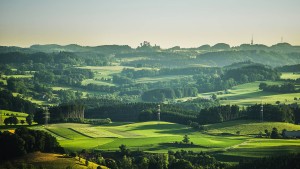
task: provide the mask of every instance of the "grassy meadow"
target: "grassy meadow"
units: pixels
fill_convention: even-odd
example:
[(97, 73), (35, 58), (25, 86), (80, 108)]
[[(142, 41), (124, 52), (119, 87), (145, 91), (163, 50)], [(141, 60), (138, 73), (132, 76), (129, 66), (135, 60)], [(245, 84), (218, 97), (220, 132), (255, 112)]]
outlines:
[[(30, 153), (19, 159), (16, 159), (11, 162), (15, 165), (19, 165), (23, 164), (37, 166), (41, 168), (53, 168), (53, 164), (55, 164), (55, 169), (67, 169), (65, 168), (70, 167), (73, 169), (88, 169), (92, 168), (96, 169), (99, 165), (95, 163), (91, 162), (90, 161), (88, 166), (85, 165), (85, 159), (80, 158), (82, 159), (79, 160), (77, 156), (76, 158), (71, 157), (67, 157), (60, 154), (46, 153), (37, 152), (33, 153)], [(5, 167), (5, 169), (7, 164), (3, 163), (4, 164), (0, 164), (0, 168)], [(100, 168), (107, 169), (107, 167), (103, 166)]]
[[(235, 86), (231, 89), (229, 89), (227, 94), (225, 94), (217, 95), (217, 98), (221, 99), (220, 103), (225, 105), (226, 104), (236, 105), (247, 106), (255, 104), (267, 103), (268, 104), (276, 104), (276, 101), (280, 101), (280, 103), (289, 104), (296, 102), (300, 103), (300, 100), (296, 101), (295, 102), (294, 97), (299, 97), (300, 93), (292, 93), (282, 94), (270, 92), (265, 92), (261, 90), (259, 90), (259, 84), (262, 82), (258, 81), (256, 82), (248, 83), (240, 85)], [(207, 93), (199, 94), (199, 97), (209, 98), (208, 97), (217, 92), (209, 92), (211, 93)], [(270, 85), (274, 85), (276, 84), (280, 85), (284, 82), (279, 82), (267, 81), (266, 83)]]
[[(4, 126), (2, 127), (5, 128), (12, 126), (10, 125), (4, 127), (5, 123), (4, 125), (4, 120), (9, 117), (14, 116), (16, 116), (18, 120), (19, 120), (19, 124), (16, 125), (21, 126), (22, 124), (20, 122), (22, 120), (24, 120), (25, 124), (24, 122), (24, 125), (29, 125), (26, 122), (26, 118), (28, 115), (28, 114), (20, 112), (11, 111), (7, 110), (0, 110), (1, 116), (2, 118), (0, 122), (0, 126)], [(37, 123), (32, 123), (35, 124)]]
[[(238, 161), (237, 156), (247, 157), (251, 158), (255, 157), (279, 153), (294, 152), (300, 152), (300, 144), (299, 140), (292, 140), (257, 138), (253, 136), (266, 129), (271, 131), (273, 127), (277, 127), (280, 132), (282, 129), (295, 130), (300, 130), (300, 126), (286, 123), (272, 122), (265, 122), (261, 123), (253, 121), (244, 121), (225, 122), (218, 124), (207, 125), (207, 131), (203, 132), (199, 132), (194, 130), (189, 127), (182, 125), (173, 123), (152, 121), (153, 122), (127, 123), (114, 123), (107, 125), (99, 126), (87, 124), (76, 124), (72, 123), (56, 124), (52, 124), (47, 127), (37, 126), (31, 127), (34, 129), (44, 130), (57, 137), (61, 145), (69, 151), (79, 151), (83, 149), (91, 149), (103, 151), (116, 151), (121, 144), (125, 144), (130, 150), (142, 150), (147, 152), (162, 153), (166, 153), (170, 150), (176, 151), (181, 149), (190, 150), (196, 152), (204, 151), (209, 153), (216, 154), (217, 158), (226, 161)], [(185, 134), (189, 135), (190, 141), (194, 144), (175, 144), (175, 142), (181, 142)], [(236, 131), (240, 131), (240, 135), (235, 135)], [(263, 153), (256, 153), (261, 151)]]
[(297, 73), (287, 72), (283, 72), (281, 76), (281, 79), (290, 79), (294, 80), (300, 78), (300, 73), (299, 72)]

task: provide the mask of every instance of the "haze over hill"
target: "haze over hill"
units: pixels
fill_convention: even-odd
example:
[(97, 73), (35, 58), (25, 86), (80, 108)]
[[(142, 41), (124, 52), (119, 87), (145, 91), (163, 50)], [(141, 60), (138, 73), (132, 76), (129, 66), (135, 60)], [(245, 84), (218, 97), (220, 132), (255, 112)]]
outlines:
[(249, 1), (231, 0), (210, 1), (206, 0), (153, 0), (149, 1), (133, 0), (86, 1), (78, 0), (66, 0), (60, 1), (44, 0), (8, 1), (0, 1), (0, 168), (7, 169), (21, 168), (96, 168), (125, 169), (280, 169), (299, 168), (300, 150), (300, 24), (300, 0)]

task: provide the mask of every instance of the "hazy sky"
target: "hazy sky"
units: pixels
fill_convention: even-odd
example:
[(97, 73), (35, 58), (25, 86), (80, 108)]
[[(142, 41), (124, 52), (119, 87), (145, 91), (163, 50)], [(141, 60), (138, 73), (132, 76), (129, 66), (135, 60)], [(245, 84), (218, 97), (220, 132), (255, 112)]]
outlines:
[(127, 44), (135, 48), (141, 42), (145, 40), (161, 46), (165, 48), (178, 45), (182, 47), (196, 47), (204, 44), (208, 44), (212, 45), (219, 42), (224, 42), (234, 46), (244, 43), (249, 43), (253, 33), (255, 43), (270, 45), (280, 42), (282, 36), (284, 41), (296, 45), (300, 45), (300, 0), (0, 0), (0, 45), (11, 46), (21, 46), (25, 47), (35, 44), (75, 44), (91, 46), (110, 44)]

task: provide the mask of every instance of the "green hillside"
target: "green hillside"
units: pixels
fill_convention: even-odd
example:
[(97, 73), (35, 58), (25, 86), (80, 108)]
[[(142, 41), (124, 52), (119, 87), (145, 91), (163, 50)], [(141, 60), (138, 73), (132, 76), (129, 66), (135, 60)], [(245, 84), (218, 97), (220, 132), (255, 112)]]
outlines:
[[(198, 152), (203, 151), (215, 154), (218, 159), (225, 161), (237, 161), (242, 157), (252, 158), (279, 153), (294, 152), (300, 152), (299, 148), (300, 144), (299, 140), (292, 140), (257, 138), (253, 136), (267, 129), (271, 131), (274, 126), (280, 131), (283, 129), (292, 130), (300, 130), (300, 126), (288, 123), (272, 122), (261, 122), (243, 120), (220, 123), (216, 124), (206, 125), (207, 131), (202, 133), (194, 130), (186, 126), (174, 123), (153, 121), (151, 122), (129, 123), (112, 123), (108, 125), (97, 126), (86, 124), (76, 124), (72, 123), (56, 124), (51, 124), (46, 128), (35, 126), (34, 129), (41, 129), (47, 131), (57, 137), (61, 145), (69, 151), (80, 151), (83, 149), (92, 149), (104, 151), (114, 151), (119, 150), (119, 147), (122, 143), (132, 150), (142, 150), (147, 152), (166, 153), (170, 150), (176, 151), (183, 149)], [(175, 142), (180, 142), (185, 134), (189, 136), (194, 145), (188, 144), (175, 144)], [(236, 131), (240, 131), (240, 135), (236, 135)]]

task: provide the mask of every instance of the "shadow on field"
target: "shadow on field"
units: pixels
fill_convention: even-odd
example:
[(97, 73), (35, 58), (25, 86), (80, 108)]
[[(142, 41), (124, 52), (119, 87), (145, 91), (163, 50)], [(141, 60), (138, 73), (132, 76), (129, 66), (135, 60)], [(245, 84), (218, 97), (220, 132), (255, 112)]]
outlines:
[(187, 144), (183, 144), (167, 143), (159, 143), (161, 144), (157, 144), (159, 145), (152, 148), (149, 148), (148, 151), (156, 151), (164, 149), (177, 148), (194, 148), (205, 149), (209, 148), (204, 146), (198, 145)]
[(217, 123), (209, 125), (206, 126), (208, 130), (213, 129), (218, 129), (228, 127), (232, 127), (238, 125), (251, 124), (256, 121), (250, 120), (239, 120), (237, 121), (230, 121), (222, 123)]
[(185, 127), (178, 128), (178, 126), (173, 124), (161, 124), (157, 123), (159, 124), (152, 124), (140, 126), (138, 126), (128, 130), (126, 131), (143, 130), (160, 130), (155, 133), (168, 134), (188, 134), (192, 132), (193, 132), (193, 130), (189, 128)]
[(102, 125), (100, 126), (119, 126), (131, 124), (134, 122), (115, 122), (111, 123)]
[(267, 96), (274, 95), (274, 93), (270, 92), (257, 91), (257, 92), (248, 93), (242, 94), (231, 96), (229, 96), (225, 97), (229, 100), (245, 99), (255, 98), (258, 97)]
[(294, 153), (299, 153), (300, 151), (300, 146), (296, 145), (282, 145), (278, 146), (274, 146), (256, 147), (243, 148), (231, 149), (230, 151), (216, 152), (210, 153), (218, 160), (228, 162), (237, 162), (243, 159), (246, 160), (260, 158), (270, 156), (274, 156), (287, 154)]

